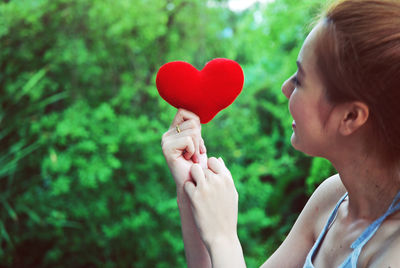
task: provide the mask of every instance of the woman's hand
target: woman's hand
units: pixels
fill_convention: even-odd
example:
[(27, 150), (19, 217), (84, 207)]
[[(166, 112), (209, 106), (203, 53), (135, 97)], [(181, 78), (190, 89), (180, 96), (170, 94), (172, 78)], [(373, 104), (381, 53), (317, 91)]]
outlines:
[(207, 165), (207, 161), (206, 148), (203, 140), (201, 136), (201, 126), (199, 117), (193, 113), (183, 109), (179, 109), (168, 131), (163, 135), (161, 144), (164, 156), (174, 179), (177, 187), (182, 188), (185, 182), (191, 180), (190, 171), (191, 166), (195, 163), (200, 164), (204, 169)]
[(209, 250), (215, 246), (225, 244), (233, 243), (237, 242), (238, 195), (231, 175), (221, 158), (217, 159), (213, 157), (208, 160), (208, 168), (204, 169), (199, 164), (194, 164), (190, 170), (194, 183), (190, 181), (185, 183), (184, 188), (191, 201), (193, 214), (199, 232), (205, 244)]

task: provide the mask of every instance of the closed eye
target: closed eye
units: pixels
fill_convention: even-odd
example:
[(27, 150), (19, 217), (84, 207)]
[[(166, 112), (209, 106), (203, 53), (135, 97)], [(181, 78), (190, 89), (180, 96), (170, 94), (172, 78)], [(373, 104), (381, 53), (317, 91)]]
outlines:
[(292, 79), (291, 80), (291, 81), (295, 87), (297, 87), (301, 86), (301, 84), (297, 76), (298, 75), (294, 75)]

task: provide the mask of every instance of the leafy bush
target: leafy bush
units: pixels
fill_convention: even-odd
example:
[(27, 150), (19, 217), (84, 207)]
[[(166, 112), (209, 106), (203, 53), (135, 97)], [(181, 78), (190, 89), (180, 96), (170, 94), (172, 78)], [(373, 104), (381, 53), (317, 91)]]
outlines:
[(226, 9), (226, 1), (176, 0), (101, 1), (87, 0), (17, 0), (0, 2), (0, 187), (1, 191), (0, 204), (0, 267), (184, 267), (185, 263), (174, 186), (161, 152), (160, 139), (173, 117), (175, 110), (158, 97), (154, 82), (156, 72), (163, 63), (174, 60), (185, 60), (200, 68), (209, 60), (216, 57), (226, 57), (236, 60), (243, 66), (246, 80), (243, 92), (232, 106), (222, 112), (208, 125), (202, 127), (209, 155), (222, 156), (233, 174), (240, 196), (239, 233), (249, 267), (259, 266), (280, 244), (304, 204), (308, 194), (323, 177), (333, 172), (329, 164), (318, 159), (312, 160), (294, 151), (290, 146), (291, 122), (286, 100), (280, 91), (280, 85), (295, 69), (295, 59), (307, 31), (306, 26), (319, 7), (318, 1), (281, 0), (264, 7), (256, 6), (239, 14)]

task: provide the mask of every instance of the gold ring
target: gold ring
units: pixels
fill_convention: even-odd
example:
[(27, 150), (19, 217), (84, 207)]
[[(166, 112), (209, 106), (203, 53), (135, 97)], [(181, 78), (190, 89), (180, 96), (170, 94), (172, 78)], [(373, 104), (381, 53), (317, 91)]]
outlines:
[(176, 125), (176, 129), (177, 133), (180, 133), (181, 132), (181, 128), (180, 130), (179, 125)]

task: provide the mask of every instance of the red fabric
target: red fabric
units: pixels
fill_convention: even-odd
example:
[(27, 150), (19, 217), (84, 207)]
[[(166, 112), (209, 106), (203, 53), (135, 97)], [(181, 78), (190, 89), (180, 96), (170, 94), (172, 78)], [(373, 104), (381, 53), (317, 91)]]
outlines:
[(178, 61), (166, 63), (159, 69), (156, 79), (156, 86), (161, 97), (174, 107), (187, 109), (198, 115), (202, 124), (207, 123), (214, 118), (217, 113), (231, 104), (241, 92), (244, 81), (244, 77), (242, 69), (239, 64), (232, 60), (219, 58), (207, 63), (203, 69), (199, 71), (190, 64), (182, 61)]

